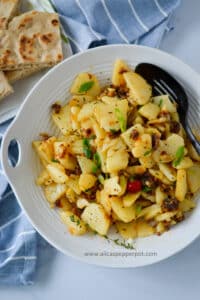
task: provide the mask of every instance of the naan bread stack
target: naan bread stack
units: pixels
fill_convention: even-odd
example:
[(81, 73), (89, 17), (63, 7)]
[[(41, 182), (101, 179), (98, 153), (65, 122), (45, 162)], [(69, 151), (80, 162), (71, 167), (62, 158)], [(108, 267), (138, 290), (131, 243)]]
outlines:
[(13, 88), (9, 84), (26, 77), (44, 68), (50, 67), (60, 62), (63, 58), (60, 30), (59, 16), (55, 13), (52, 13), (35, 11), (31, 11), (12, 18), (14, 11), (15, 13), (20, 1), (14, 0), (0, 0), (0, 20), (4, 19), (2, 8), (6, 4), (9, 9), (10, 15), (4, 13), (7, 17), (6, 26), (0, 26), (0, 82), (1, 80), (0, 89), (0, 99), (13, 92)]

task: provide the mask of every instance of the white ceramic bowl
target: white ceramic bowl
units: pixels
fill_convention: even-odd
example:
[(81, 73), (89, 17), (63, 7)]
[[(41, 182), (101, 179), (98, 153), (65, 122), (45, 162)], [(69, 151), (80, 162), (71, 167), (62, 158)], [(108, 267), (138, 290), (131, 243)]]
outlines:
[[(110, 78), (114, 61), (117, 57), (123, 59), (132, 67), (141, 62), (145, 62), (154, 63), (164, 68), (181, 81), (189, 94), (192, 94), (190, 106), (190, 111), (192, 126), (198, 128), (198, 124), (195, 121), (200, 115), (199, 109), (200, 103), (194, 101), (200, 101), (200, 77), (191, 68), (172, 56), (161, 51), (146, 47), (126, 45), (111, 45), (90, 50), (67, 59), (48, 72), (35, 86), (27, 96), (17, 116), (5, 135), (2, 144), (2, 160), (3, 168), (14, 191), (20, 204), (25, 211), (33, 225), (44, 238), (51, 244), (64, 253), (72, 256), (89, 263), (112, 267), (133, 267), (142, 266), (154, 263), (164, 259), (176, 253), (190, 244), (193, 240), (199, 236), (200, 230), (200, 206), (198, 202), (197, 208), (182, 222), (161, 236), (154, 236), (136, 240), (136, 251), (131, 250), (127, 250), (101, 237), (89, 235), (78, 237), (71, 236), (65, 227), (61, 222), (57, 213), (55, 210), (50, 209), (41, 189), (35, 185), (35, 178), (39, 174), (40, 166), (38, 159), (32, 149), (31, 142), (37, 138), (40, 132), (56, 133), (57, 131), (51, 121), (50, 116), (50, 106), (57, 100), (64, 102), (69, 98), (69, 87), (74, 77), (80, 72), (87, 71), (96, 74), (102, 84), (106, 83)], [(20, 153), (18, 162), (15, 168), (11, 167), (8, 162), (8, 145), (12, 139), (16, 139), (18, 142)], [(152, 251), (155, 255), (147, 254)]]

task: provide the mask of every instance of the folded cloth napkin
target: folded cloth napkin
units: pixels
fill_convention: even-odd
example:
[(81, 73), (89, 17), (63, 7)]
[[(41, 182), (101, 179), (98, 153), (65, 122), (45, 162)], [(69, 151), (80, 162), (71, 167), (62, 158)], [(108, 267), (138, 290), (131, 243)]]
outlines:
[[(71, 44), (74, 53), (93, 47), (99, 46), (104, 44), (123, 43), (134, 43), (158, 47), (164, 33), (167, 28), (170, 17), (181, 0), (75, 0), (51, 0), (51, 4), (60, 15), (62, 23)], [(41, 243), (39, 243), (41, 238), (28, 222), (24, 213), (19, 206), (11, 189), (7, 183), (2, 171), (0, 171), (0, 283), (15, 284), (23, 284), (25, 285), (33, 283), (38, 253)], [(14, 142), (11, 146), (11, 162), (15, 163), (15, 158), (17, 154)], [(2, 137), (5, 130), (9, 122), (0, 125), (0, 136)]]

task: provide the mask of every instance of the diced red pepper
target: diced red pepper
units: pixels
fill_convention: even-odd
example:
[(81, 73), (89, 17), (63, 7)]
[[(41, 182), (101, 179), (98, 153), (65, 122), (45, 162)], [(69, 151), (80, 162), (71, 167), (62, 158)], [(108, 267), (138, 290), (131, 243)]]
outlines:
[(127, 186), (127, 191), (131, 193), (135, 193), (141, 191), (142, 187), (142, 182), (139, 180), (136, 180), (132, 181), (128, 181)]

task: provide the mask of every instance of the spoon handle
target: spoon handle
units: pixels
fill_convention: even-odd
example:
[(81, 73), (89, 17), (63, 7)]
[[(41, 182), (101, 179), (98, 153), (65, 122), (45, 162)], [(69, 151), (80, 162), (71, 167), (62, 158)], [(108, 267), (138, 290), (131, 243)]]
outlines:
[(188, 135), (191, 142), (198, 154), (199, 156), (200, 154), (200, 141), (199, 143), (193, 132), (190, 126), (189, 125), (187, 120), (186, 119), (184, 123), (185, 130), (187, 134)]

